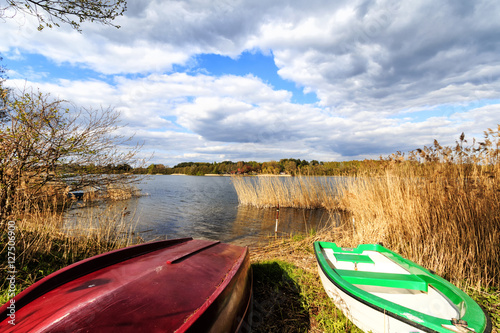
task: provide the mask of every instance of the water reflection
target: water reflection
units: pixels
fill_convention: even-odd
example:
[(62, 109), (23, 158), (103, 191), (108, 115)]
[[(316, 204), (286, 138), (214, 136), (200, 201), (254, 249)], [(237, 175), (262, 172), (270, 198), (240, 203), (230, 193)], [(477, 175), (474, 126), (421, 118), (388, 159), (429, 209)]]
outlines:
[[(107, 214), (117, 216), (137, 225), (136, 230), (146, 240), (186, 237), (202, 238), (248, 245), (266, 241), (268, 237), (275, 235), (276, 209), (258, 209), (246, 206), (239, 206), (236, 193), (229, 177), (162, 176), (153, 176), (144, 181), (138, 186), (146, 196), (115, 203), (111, 206), (103, 206), (81, 209), (74, 209), (68, 212), (67, 226), (71, 225), (75, 220), (77, 216)], [(286, 208), (280, 208), (278, 231), (278, 235), (289, 235), (299, 233), (308, 233), (332, 223), (330, 215), (324, 209), (308, 210)]]
[[(237, 215), (232, 228), (232, 233), (237, 241), (240, 238), (251, 243), (263, 242), (269, 237), (275, 237), (277, 211), (275, 208), (261, 209), (245, 206), (238, 206)], [(288, 208), (280, 208), (279, 212), (278, 227), (277, 225), (278, 236), (286, 236), (296, 234), (305, 234), (313, 232), (327, 226), (331, 221), (330, 216), (326, 210), (320, 209), (311, 210)]]

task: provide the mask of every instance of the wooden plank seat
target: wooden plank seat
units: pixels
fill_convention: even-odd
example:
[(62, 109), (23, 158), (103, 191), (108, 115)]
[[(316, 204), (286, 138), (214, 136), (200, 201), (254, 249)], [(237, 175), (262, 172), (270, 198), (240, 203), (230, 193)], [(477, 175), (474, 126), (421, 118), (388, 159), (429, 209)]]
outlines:
[(374, 262), (368, 255), (354, 254), (334, 253), (334, 257), (335, 257), (337, 261), (353, 262), (358, 263), (365, 263), (374, 264)]
[(428, 290), (428, 283), (417, 275), (408, 274), (386, 273), (378, 272), (362, 271), (350, 270), (336, 269), (336, 272), (349, 283), (357, 285), (365, 285), (386, 287), (407, 289), (416, 290), (427, 292)]

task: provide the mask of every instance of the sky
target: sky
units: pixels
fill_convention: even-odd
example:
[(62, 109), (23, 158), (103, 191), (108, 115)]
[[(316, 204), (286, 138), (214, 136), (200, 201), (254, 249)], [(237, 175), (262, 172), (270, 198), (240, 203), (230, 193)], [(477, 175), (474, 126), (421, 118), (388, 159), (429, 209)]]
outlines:
[[(33, 17), (5, 12), (0, 22), (0, 55), (8, 76), (7, 85), (16, 89), (31, 87), (72, 102), (79, 106), (96, 108), (111, 106), (120, 112), (121, 134), (134, 136), (133, 142), (144, 143), (140, 156), (151, 157), (150, 162), (173, 166), (181, 162), (266, 161), (288, 158), (324, 161), (341, 161), (385, 157), (398, 151), (404, 152), (432, 145), (435, 138), (443, 145), (453, 145), (463, 131), (470, 141), (484, 139), (483, 131), (500, 125), (500, 2), (493, 0), (345, 0), (181, 0), (129, 0), (126, 14), (114, 21), (121, 29), (95, 23), (84, 23), (81, 34), (67, 26), (37, 31), (38, 22)], [(5, 0), (0, 0), (0, 9), (5, 5)]]

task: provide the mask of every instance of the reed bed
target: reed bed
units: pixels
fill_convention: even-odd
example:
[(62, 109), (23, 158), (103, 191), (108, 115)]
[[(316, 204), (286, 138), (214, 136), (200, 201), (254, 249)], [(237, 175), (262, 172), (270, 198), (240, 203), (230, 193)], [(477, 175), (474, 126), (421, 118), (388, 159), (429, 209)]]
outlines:
[(436, 142), (430, 147), (411, 152), (406, 156), (399, 153), (388, 157), (382, 171), (375, 175), (370, 171), (351, 179), (339, 188), (339, 208), (350, 212), (353, 224), (345, 224), (353, 231), (339, 240), (344, 246), (354, 246), (360, 243), (382, 242), (395, 251), (428, 268), (456, 284), (465, 284), (487, 287), (500, 288), (500, 191), (500, 125), (496, 131), (489, 129), (485, 134), (485, 142), (469, 145), (462, 134), (455, 147), (442, 147)]
[(142, 195), (138, 188), (130, 184), (109, 184), (106, 189), (106, 198), (113, 201), (123, 200), (127, 200), (133, 197), (137, 197)]
[(500, 210), (500, 198), (498, 188), (493, 185), (491, 180), (485, 179), (483, 183), (472, 186), (457, 183), (448, 179), (424, 179), (406, 174), (395, 176), (399, 171), (387, 171), (386, 177), (353, 179), (341, 189), (341, 208), (350, 211), (352, 223), (346, 223), (345, 228), (352, 230), (336, 241), (345, 246), (356, 246), (361, 243), (373, 243), (382, 242), (393, 250), (430, 269), (454, 283), (466, 282), (483, 286), (500, 286), (500, 218), (497, 214)]
[[(127, 200), (133, 197), (137, 197), (142, 195), (139, 189), (135, 186), (131, 184), (110, 184), (108, 185), (102, 187), (104, 188), (97, 188), (89, 186), (83, 188), (83, 194), (81, 199), (80, 206), (84, 206), (86, 204), (90, 204), (103, 201), (114, 201)], [(70, 194), (70, 198), (74, 200), (77, 199), (74, 194)]]
[[(113, 209), (112, 205), (104, 210), (96, 207), (91, 207), (85, 210), (85, 214), (73, 218), (69, 227), (64, 214), (54, 207), (52, 203), (43, 204), (19, 214), (14, 218), (15, 223), (16, 283), (16, 294), (41, 278), (53, 272), (77, 261), (99, 254), (141, 242), (143, 241), (134, 231), (137, 221), (135, 214), (121, 210)], [(0, 279), (2, 283), (0, 290), (0, 303), (7, 301), (6, 278), (9, 270), (5, 266), (8, 260), (1, 260), (0, 265)], [(6, 258), (8, 246), (5, 233), (0, 240), (0, 255)]]
[(457, 284), (496, 288), (500, 286), (500, 125), (497, 130), (486, 130), (484, 142), (468, 144), (462, 134), (455, 147), (441, 147), (436, 141), (432, 147), (424, 147), (406, 155), (399, 153), (392, 155), (374, 167), (367, 168), (350, 177), (343, 177), (333, 184), (316, 177), (297, 177), (285, 179), (267, 178), (232, 178), (241, 204), (259, 207), (281, 206), (301, 208), (326, 208), (332, 212), (339, 211), (348, 212), (349, 218), (332, 234), (324, 234), (324, 240), (334, 241), (343, 246), (356, 246), (362, 243), (374, 243), (381, 242), (393, 250)]
[(310, 209), (321, 208), (325, 208), (325, 203), (331, 203), (332, 199), (337, 196), (337, 183), (341, 181), (341, 178), (325, 177), (267, 177), (263, 176), (255, 177), (233, 176), (232, 181), (237, 193), (240, 205), (253, 206), (259, 208), (279, 207), (302, 208)]

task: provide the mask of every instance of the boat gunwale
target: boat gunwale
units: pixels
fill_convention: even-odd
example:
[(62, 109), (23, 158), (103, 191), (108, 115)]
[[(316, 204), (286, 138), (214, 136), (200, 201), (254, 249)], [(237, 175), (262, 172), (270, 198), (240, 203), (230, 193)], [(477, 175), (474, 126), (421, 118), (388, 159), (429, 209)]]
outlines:
[[(213, 305), (223, 292), (227, 288), (234, 282), (234, 277), (240, 274), (248, 274), (248, 282), (249, 286), (248, 290), (249, 294), (248, 301), (246, 302), (244, 314), (238, 324), (238, 329), (242, 324), (246, 317), (249, 307), (253, 298), (253, 273), (251, 269), (248, 247), (243, 247), (244, 251), (233, 264), (231, 268), (227, 271), (222, 282), (218, 285), (214, 291), (205, 301), (201, 306), (196, 309), (192, 315), (188, 317), (186, 321), (174, 332), (179, 333), (191, 331), (194, 323), (196, 323), (200, 318), (204, 316), (209, 307)], [(246, 260), (248, 263), (248, 268), (246, 272), (242, 271), (245, 269), (244, 265)]]
[[(318, 265), (330, 282), (350, 297), (361, 303), (425, 332), (452, 332), (441, 326), (442, 324), (449, 325), (451, 321), (432, 316), (406, 307), (372, 294), (355, 286), (347, 281), (330, 266), (322, 252), (322, 249), (344, 249), (331, 242), (324, 242), (318, 241), (314, 243), (314, 250)], [(491, 321), (485, 310), (481, 307), (464, 292), (446, 280), (432, 273), (423, 267), (403, 257), (379, 244), (362, 244), (357, 247), (348, 250), (353, 253), (361, 253), (364, 251), (373, 251), (381, 253), (394, 262), (410, 272), (410, 274), (415, 274), (418, 270), (420, 278), (422, 277), (438, 291), (448, 298), (459, 309), (459, 304), (455, 303), (460, 299), (466, 306), (466, 313), (461, 319), (469, 321), (475, 317), (470, 318), (472, 314), (468, 311), (477, 306), (484, 316), (483, 326), (485, 328), (477, 333), (490, 333), (492, 329)], [(399, 314), (408, 313), (431, 325), (431, 327), (425, 326), (403, 316)], [(475, 316), (477, 311), (473, 311)]]

